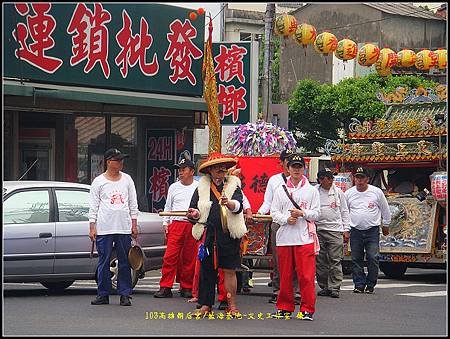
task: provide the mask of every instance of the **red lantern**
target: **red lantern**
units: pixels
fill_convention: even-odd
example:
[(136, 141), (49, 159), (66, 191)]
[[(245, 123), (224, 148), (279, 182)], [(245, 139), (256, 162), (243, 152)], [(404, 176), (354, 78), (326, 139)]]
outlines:
[(445, 49), (440, 48), (437, 50), (433, 52), (437, 55), (437, 65), (439, 69), (443, 69), (447, 68), (447, 50)]
[(286, 14), (282, 14), (284, 15), (279, 16), (275, 19), (275, 23), (274, 32), (278, 35), (285, 37), (285, 38), (295, 33), (297, 28), (297, 21), (295, 17), (291, 15)]
[(378, 59), (379, 58), (380, 50), (378, 47), (373, 44), (368, 43), (363, 46), (358, 52), (358, 63), (362, 66), (370, 66), (374, 64)]
[(415, 63), (417, 58), (416, 54), (411, 50), (407, 49), (403, 49), (403, 50), (397, 53), (397, 66), (400, 67), (406, 68), (414, 66)]
[(306, 48), (308, 44), (310, 44), (314, 43), (317, 34), (314, 26), (304, 23), (302, 23), (302, 24), (298, 26), (295, 32), (294, 37), (295, 41), (303, 46), (303, 48)]
[(417, 69), (426, 71), (433, 67), (437, 65), (438, 61), (438, 55), (432, 51), (424, 49), (417, 53), (417, 58), (415, 64), (415, 65)]
[(336, 50), (338, 42), (336, 36), (331, 33), (327, 32), (323, 32), (317, 36), (315, 41), (314, 43), (314, 47), (316, 51), (327, 57), (328, 53), (333, 52)]
[(197, 14), (194, 12), (190, 12), (189, 15), (189, 17), (191, 21), (195, 21), (197, 18)]
[(353, 41), (349, 39), (346, 38), (338, 42), (337, 47), (334, 53), (337, 58), (345, 61), (353, 59), (356, 57), (358, 48), (357, 49), (357, 44)]

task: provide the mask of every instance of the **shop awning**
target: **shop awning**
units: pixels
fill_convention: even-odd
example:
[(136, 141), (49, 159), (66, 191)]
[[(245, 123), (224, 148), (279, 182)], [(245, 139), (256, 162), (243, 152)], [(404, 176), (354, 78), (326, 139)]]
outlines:
[(4, 95), (16, 96), (39, 97), (78, 101), (83, 101), (112, 104), (121, 105), (128, 105), (150, 107), (191, 111), (207, 112), (207, 106), (203, 98), (147, 93), (114, 90), (94, 88), (66, 86), (26, 82), (21, 83), (20, 81), (10, 80), (3, 80), (3, 91)]

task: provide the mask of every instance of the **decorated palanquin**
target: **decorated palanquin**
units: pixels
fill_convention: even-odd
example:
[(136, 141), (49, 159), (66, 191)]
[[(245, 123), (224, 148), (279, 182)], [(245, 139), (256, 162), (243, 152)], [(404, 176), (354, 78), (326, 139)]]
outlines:
[[(360, 164), (425, 162), (437, 165), (447, 159), (446, 145), (441, 142), (446, 139), (447, 133), (446, 121), (447, 115), (446, 89), (439, 86), (435, 89), (423, 89), (412, 90), (408, 96), (403, 96), (401, 102), (391, 102), (388, 95), (378, 94), (378, 98), (387, 104), (387, 109), (383, 117), (374, 121), (360, 121), (354, 118), (349, 126), (348, 143), (331, 141), (327, 142), (326, 148), (332, 155), (332, 161), (356, 167)], [(396, 93), (407, 92), (398, 88)]]
[[(446, 211), (447, 193), (447, 171), (446, 167), (447, 153), (447, 99), (446, 86), (439, 85), (433, 89), (418, 88), (409, 91), (400, 87), (392, 93), (378, 93), (377, 98), (386, 104), (386, 110), (382, 117), (374, 121), (360, 121), (354, 118), (349, 125), (347, 136), (338, 141), (327, 140), (325, 148), (340, 172), (337, 177), (347, 174), (351, 176), (358, 166), (371, 169), (371, 183), (383, 189), (388, 201), (392, 217), (389, 236), (380, 235), (380, 268), (386, 275), (394, 277), (408, 266), (420, 267), (430, 263), (445, 264), (446, 260), (447, 228)], [(351, 247), (345, 250), (346, 258), (350, 260), (348, 251)]]

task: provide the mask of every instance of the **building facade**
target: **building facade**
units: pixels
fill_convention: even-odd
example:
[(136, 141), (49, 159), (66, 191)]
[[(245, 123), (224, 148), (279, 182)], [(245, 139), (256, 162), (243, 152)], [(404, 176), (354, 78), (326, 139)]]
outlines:
[[(323, 4), (310, 3), (289, 13), (294, 15), (298, 23), (306, 22), (314, 26), (319, 34), (326, 30), (334, 34), (338, 40), (349, 38), (361, 45), (367, 42), (375, 43), (382, 48), (386, 46), (397, 52), (404, 48), (408, 48), (417, 51), (421, 48), (427, 48), (433, 50), (440, 48), (446, 48), (447, 40), (446, 19), (436, 15), (432, 12), (416, 7), (409, 3), (363, 3), (341, 4), (337, 3)], [(280, 90), (282, 100), (289, 100), (296, 86), (297, 81), (308, 78), (324, 83), (336, 83), (333, 78), (333, 68), (336, 63), (333, 60), (333, 55), (323, 56), (316, 52), (311, 44), (305, 50), (292, 39), (288, 40), (281, 44), (280, 67)], [(360, 67), (355, 60), (348, 60), (345, 66), (346, 70), (352, 70), (350, 76), (362, 76), (371, 70), (366, 67)]]

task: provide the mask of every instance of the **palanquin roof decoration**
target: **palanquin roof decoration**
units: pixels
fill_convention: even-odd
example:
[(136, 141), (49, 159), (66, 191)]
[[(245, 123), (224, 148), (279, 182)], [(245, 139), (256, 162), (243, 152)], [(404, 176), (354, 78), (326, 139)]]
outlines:
[(434, 89), (425, 89), (420, 87), (413, 90), (406, 96), (407, 91), (399, 86), (394, 93), (387, 94), (377, 93), (377, 97), (386, 104), (387, 108), (382, 118), (372, 121), (360, 121), (353, 117), (349, 125), (348, 143), (343, 141), (327, 140), (325, 147), (326, 152), (331, 155), (333, 161), (344, 162), (405, 162), (428, 161), (439, 161), (447, 158), (446, 145), (441, 145), (441, 138), (447, 136), (447, 99), (446, 86), (439, 85)]

